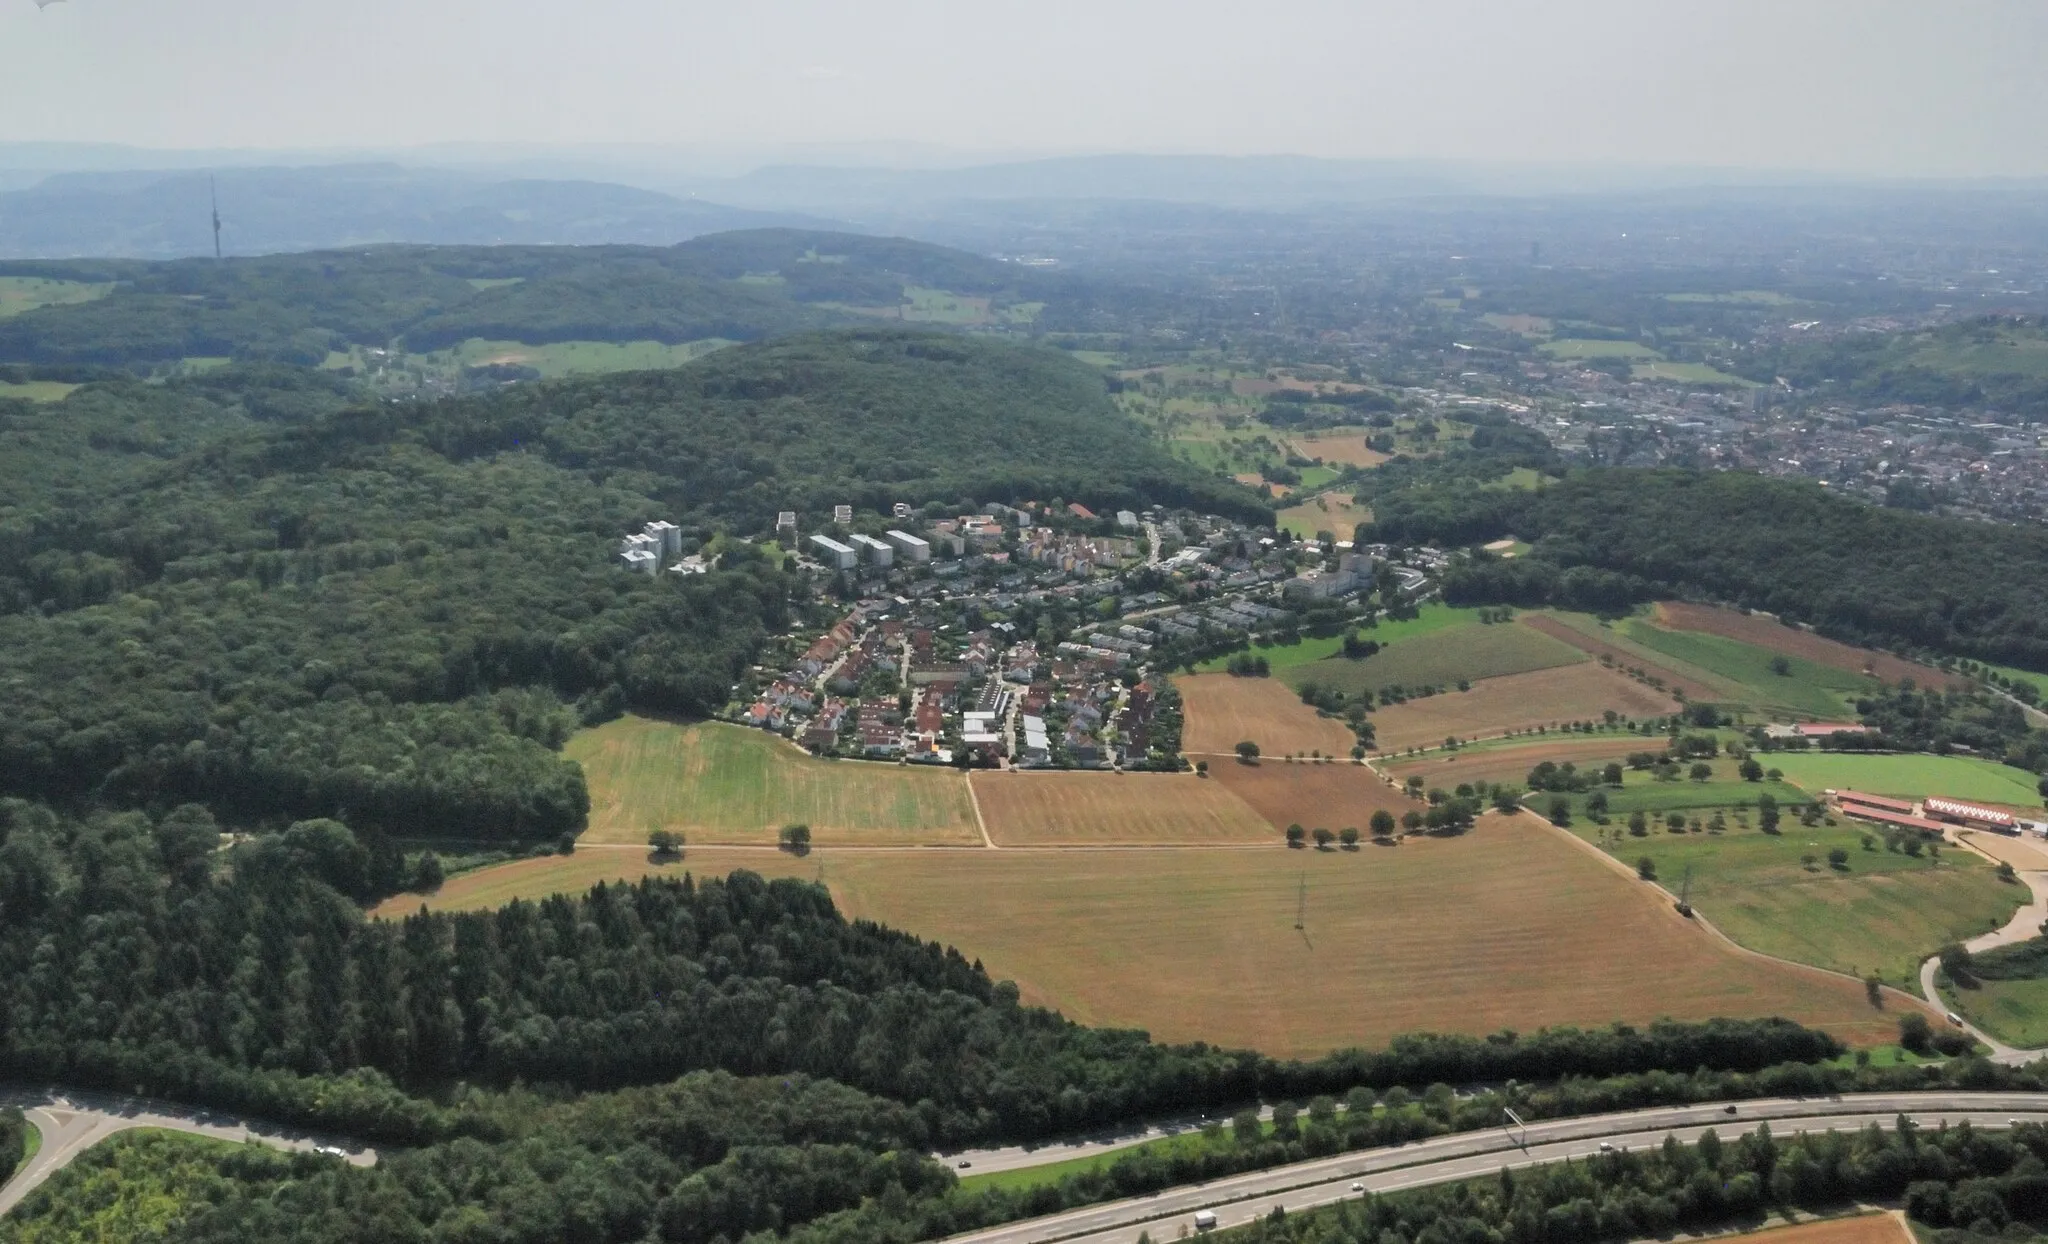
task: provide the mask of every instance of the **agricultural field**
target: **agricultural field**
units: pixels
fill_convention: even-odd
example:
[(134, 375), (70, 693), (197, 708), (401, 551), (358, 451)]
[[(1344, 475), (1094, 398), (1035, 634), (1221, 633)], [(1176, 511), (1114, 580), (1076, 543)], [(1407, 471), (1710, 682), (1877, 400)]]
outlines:
[(1537, 347), (1540, 352), (1554, 359), (1569, 360), (1614, 359), (1661, 361), (1663, 357), (1659, 352), (1636, 341), (1564, 338), (1550, 341)]
[(1665, 688), (1680, 694), (1689, 701), (1716, 701), (1728, 698), (1735, 688), (1720, 679), (1710, 682), (1652, 660), (1640, 649), (1625, 648), (1613, 641), (1610, 628), (1602, 628), (1597, 620), (1585, 615), (1562, 616), (1550, 613), (1523, 614), (1519, 619), (1523, 624), (1579, 649), (1595, 659), (1606, 658), (1617, 669), (1637, 669), (1663, 683)]
[[(1421, 606), (1415, 618), (1404, 620), (1380, 620), (1373, 626), (1358, 629), (1362, 636), (1385, 645), (1477, 622), (1479, 610), (1475, 608), (1453, 607), (1434, 602)], [(1266, 658), (1274, 673), (1331, 657), (1342, 650), (1342, 634), (1324, 637), (1306, 637), (1292, 644), (1256, 644), (1249, 651)], [(1197, 666), (1198, 672), (1219, 672), (1227, 667), (1229, 656), (1209, 660)]]
[(1579, 720), (1599, 720), (1608, 709), (1630, 718), (1666, 715), (1678, 709), (1677, 701), (1592, 662), (1587, 662), (1475, 682), (1469, 692), (1449, 692), (1379, 709), (1373, 715), (1378, 750), (1383, 753), (1441, 745), (1446, 737), (1468, 738)]
[(1813, 1221), (1722, 1238), (1721, 1244), (1917, 1244), (1914, 1233), (1901, 1217), (1892, 1213), (1869, 1213), (1850, 1217)]
[[(1760, 952), (1856, 976), (1877, 972), (1890, 984), (1912, 989), (1920, 963), (1944, 945), (2000, 927), (2031, 897), (2023, 886), (1998, 880), (1992, 865), (1968, 851), (1953, 849), (1916, 857), (1885, 848), (1882, 835), (1853, 822), (1806, 827), (1787, 817), (1778, 836), (1731, 824), (1723, 833), (1671, 833), (1654, 821), (1646, 837), (1636, 838), (1616, 823), (1605, 828), (1578, 821), (1572, 831), (1588, 842), (1606, 841), (1606, 849), (1630, 867), (1643, 857), (1653, 861), (1658, 882), (1673, 893), (1684, 887), (1697, 911), (1736, 942)], [(1828, 862), (1829, 851), (1845, 850), (1848, 862), (1838, 870)]]
[(1631, 371), (1634, 380), (1667, 381), (1707, 387), (1759, 388), (1756, 382), (1722, 371), (1707, 364), (1691, 362), (1656, 361), (1633, 364)]
[(1423, 806), (1391, 786), (1369, 768), (1347, 762), (1313, 763), (1266, 759), (1253, 766), (1227, 761), (1212, 763), (1209, 781), (1221, 784), (1278, 830), (1297, 823), (1311, 830), (1320, 827), (1337, 832), (1350, 827), (1368, 833), (1373, 812), (1384, 809), (1397, 815)]
[(18, 384), (0, 379), (0, 400), (14, 399), (35, 402), (56, 402), (60, 401), (81, 386), (74, 384), (46, 381), (30, 381)]
[(2020, 1048), (2037, 1048), (2048, 1044), (2048, 978), (1981, 980), (1973, 988), (1959, 989), (1951, 985), (1941, 991), (1946, 1005), (1980, 1028)]
[(980, 844), (981, 838), (965, 778), (953, 770), (853, 761), (829, 761), (811, 757), (785, 740), (760, 731), (718, 723), (682, 725), (630, 715), (573, 737), (563, 751), (583, 766), (591, 795), (590, 827), (581, 840), (588, 843), (644, 844), (650, 831), (663, 828), (679, 831), (692, 843), (773, 844), (782, 825), (807, 823), (817, 845)]
[(1851, 789), (1901, 798), (1941, 795), (1966, 800), (2040, 808), (2042, 801), (2034, 774), (1977, 757), (1912, 755), (1868, 755), (1810, 752), (1760, 754), (1759, 761), (1782, 770), (1786, 779), (1817, 796), (1825, 789)]
[(1885, 653), (1855, 647), (1780, 623), (1771, 617), (1682, 602), (1664, 602), (1655, 606), (1655, 620), (1666, 629), (1701, 632), (1737, 640), (1819, 665), (1858, 674), (1868, 673), (1890, 685), (1911, 677), (1920, 686), (1956, 684), (1963, 680), (1940, 670)]
[(1296, 691), (1277, 679), (1211, 674), (1177, 678), (1175, 685), (1184, 699), (1183, 751), (1190, 756), (1231, 756), (1240, 741), (1254, 741), (1266, 756), (1276, 757), (1291, 753), (1348, 756), (1358, 740), (1345, 723), (1320, 716), (1314, 709), (1302, 703)]
[(1341, 466), (1376, 467), (1388, 460), (1388, 456), (1368, 448), (1365, 442), (1366, 431), (1359, 429), (1313, 431), (1293, 438), (1292, 447), (1301, 456)]
[[(948, 851), (820, 850), (803, 859), (775, 853), (691, 849), (680, 867), (705, 874), (732, 866), (825, 881), (848, 918), (869, 918), (952, 946), (1021, 986), (1024, 997), (1083, 1023), (1147, 1029), (1156, 1039), (1251, 1047), (1279, 1056), (1307, 1056), (1420, 1031), (1483, 1033), (1548, 1025), (1779, 1015), (1824, 1028), (1859, 1046), (1895, 1039), (1897, 1011), (1873, 1011), (1856, 982), (1755, 959), (1732, 950), (1677, 915), (1659, 892), (1621, 875), (1534, 818), (1489, 815), (1468, 835), (1356, 851), (1167, 849)], [(583, 867), (587, 856), (644, 873), (644, 853), (609, 850), (507, 866), (451, 881), (430, 905), (473, 907), (585, 887), (599, 878)]]
[(1360, 661), (1337, 657), (1288, 670), (1287, 679), (1298, 687), (1310, 681), (1351, 694), (1385, 688), (1454, 687), (1462, 680), (1469, 682), (1586, 662), (1587, 656), (1576, 648), (1529, 627), (1506, 623), (1462, 626), (1395, 643)]
[[(1680, 762), (1681, 777), (1672, 781), (1659, 781), (1648, 771), (1624, 770), (1624, 786), (1599, 788), (1607, 795), (1609, 812), (1619, 818), (1638, 810), (1653, 814), (1721, 808), (1745, 808), (1753, 806), (1760, 795), (1768, 794), (1783, 807), (1811, 802), (1808, 793), (1788, 782), (1768, 780), (1750, 783), (1739, 776), (1738, 762), (1723, 756), (1707, 762), (1713, 775), (1703, 782), (1688, 776), (1692, 761)], [(1533, 808), (1548, 809), (1550, 792), (1532, 792), (1528, 799)], [(1646, 739), (1628, 751), (1659, 751), (1662, 741)], [(1574, 816), (1583, 814), (1586, 794), (1570, 795)], [(1760, 756), (1758, 761), (1768, 766), (1774, 757)]]
[(1484, 747), (1446, 751), (1419, 758), (1381, 765), (1382, 769), (1401, 782), (1411, 775), (1423, 776), (1427, 788), (1451, 789), (1460, 784), (1522, 783), (1531, 769), (1546, 761), (1557, 764), (1570, 762), (1580, 769), (1598, 768), (1611, 761), (1620, 761), (1631, 751), (1658, 750), (1662, 741), (1629, 734), (1602, 734), (1593, 736), (1536, 736), (1515, 746)]
[(551, 894), (580, 894), (600, 882), (636, 882), (647, 877), (722, 876), (743, 868), (771, 878), (819, 879), (823, 853), (815, 849), (804, 857), (768, 847), (685, 847), (678, 858), (656, 859), (645, 846), (583, 845), (572, 855), (550, 855), (511, 862), (453, 876), (433, 895), (401, 894), (388, 898), (371, 911), (373, 917), (398, 920), (421, 909), (454, 911), (496, 909), (516, 899), (537, 899)]
[(998, 847), (1194, 844), (1275, 844), (1279, 832), (1226, 786), (1188, 774), (1123, 774), (1096, 772), (978, 772), (969, 778), (990, 838)]
[[(1743, 688), (1742, 702), (1772, 715), (1797, 715), (1826, 720), (1854, 720), (1853, 700), (1877, 689), (1876, 680), (1857, 672), (1774, 651), (1756, 644), (1705, 632), (1668, 630), (1643, 619), (1629, 619), (1617, 628), (1637, 643), (1671, 659), (1702, 669)], [(1773, 670), (1773, 661), (1784, 662), (1786, 673)]]
[[(1314, 538), (1318, 532), (1328, 531), (1341, 540), (1352, 539), (1359, 525), (1373, 521), (1370, 507), (1357, 504), (1352, 495), (1343, 491), (1325, 491), (1302, 503), (1282, 509), (1278, 515), (1279, 526), (1301, 538)], [(1309, 487), (1309, 472), (1303, 471), (1304, 485)]]
[(90, 283), (38, 277), (0, 276), (0, 319), (9, 318), (45, 306), (70, 305), (97, 300), (111, 293), (114, 287), (112, 283)]

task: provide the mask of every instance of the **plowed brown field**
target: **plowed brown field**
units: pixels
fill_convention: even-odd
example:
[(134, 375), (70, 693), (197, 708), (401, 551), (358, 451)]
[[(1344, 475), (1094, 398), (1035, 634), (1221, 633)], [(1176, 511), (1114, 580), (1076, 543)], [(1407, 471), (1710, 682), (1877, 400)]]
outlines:
[(1396, 815), (1425, 806), (1391, 788), (1369, 768), (1347, 762), (1322, 764), (1285, 762), (1268, 759), (1252, 767), (1231, 761), (1212, 765), (1211, 776), (1274, 825), (1282, 829), (1291, 824), (1340, 830), (1349, 826), (1367, 832), (1373, 811), (1385, 808)]
[(1240, 741), (1254, 741), (1266, 757), (1320, 751), (1327, 755), (1348, 756), (1357, 739), (1341, 721), (1320, 717), (1315, 710), (1303, 704), (1295, 691), (1276, 678), (1238, 678), (1226, 674), (1206, 674), (1177, 678), (1175, 684), (1182, 694), (1185, 714), (1183, 752), (1199, 756), (1230, 756)]
[(1279, 842), (1279, 832), (1255, 810), (1222, 784), (1190, 774), (1122, 774), (1099, 772), (977, 772), (970, 779), (990, 837), (998, 847), (1256, 843)]
[(1868, 671), (1889, 684), (1911, 677), (1921, 686), (1947, 686), (1960, 680), (1937, 669), (1887, 654), (1847, 645), (1797, 628), (1785, 626), (1773, 618), (1684, 602), (1660, 602), (1656, 607), (1657, 623), (1673, 630), (1691, 630), (1731, 638), (1835, 668), (1859, 672)]
[(1378, 750), (1389, 753), (1413, 746), (1439, 746), (1447, 736), (1469, 738), (1577, 720), (1598, 719), (1608, 708), (1631, 718), (1673, 713), (1679, 706), (1676, 701), (1596, 663), (1585, 663), (1474, 682), (1469, 692), (1447, 692), (1378, 710), (1373, 716)]
[(1551, 617), (1537, 614), (1519, 616), (1520, 623), (1590, 654), (1597, 660), (1603, 656), (1611, 657), (1617, 669), (1636, 668), (1662, 680), (1667, 688), (1683, 694), (1688, 700), (1711, 701), (1719, 698), (1720, 693), (1703, 683), (1680, 674), (1663, 665), (1657, 665)]
[(1756, 1232), (1726, 1239), (1722, 1244), (1915, 1244), (1915, 1237), (1898, 1216), (1887, 1212), (1808, 1223)]

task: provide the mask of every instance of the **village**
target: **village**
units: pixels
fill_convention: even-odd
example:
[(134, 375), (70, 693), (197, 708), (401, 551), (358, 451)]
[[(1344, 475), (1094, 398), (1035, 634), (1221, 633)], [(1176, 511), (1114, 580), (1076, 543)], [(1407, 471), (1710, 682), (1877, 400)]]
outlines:
[[(1179, 704), (1158, 675), (1198, 657), (1240, 645), (1248, 635), (1287, 630), (1308, 615), (1350, 617), (1372, 607), (1374, 595), (1411, 606), (1432, 594), (1445, 555), (1434, 549), (1398, 550), (1343, 541), (1305, 541), (1212, 515), (1149, 509), (1101, 516), (1079, 504), (987, 503), (964, 515), (896, 504), (887, 516), (836, 506), (827, 527), (804, 534), (795, 511), (778, 514), (775, 544), (829, 596), (845, 602), (828, 623), (796, 630), (735, 690), (732, 720), (783, 735), (821, 756), (969, 767), (1080, 769), (1179, 768)], [(620, 544), (622, 564), (642, 572), (697, 573), (708, 565), (668, 522), (652, 522)]]

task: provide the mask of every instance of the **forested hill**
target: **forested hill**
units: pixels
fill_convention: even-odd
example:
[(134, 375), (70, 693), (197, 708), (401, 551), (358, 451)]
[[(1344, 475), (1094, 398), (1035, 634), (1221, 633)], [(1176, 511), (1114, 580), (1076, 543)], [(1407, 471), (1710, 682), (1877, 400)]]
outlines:
[(737, 530), (766, 529), (779, 509), (820, 512), (839, 502), (879, 510), (896, 501), (965, 503), (994, 498), (1065, 499), (1110, 509), (1159, 501), (1270, 522), (1271, 508), (1253, 493), (1177, 461), (1110, 400), (1100, 373), (1051, 350), (1021, 349), (973, 338), (894, 330), (872, 329), (786, 339), (724, 351), (683, 369), (512, 388), (425, 409), (389, 408), (332, 422), (314, 436), (346, 439), (359, 427), (378, 437), (403, 424), (444, 452), (464, 455), (523, 446), (560, 465), (603, 475), (645, 471), (657, 479), (647, 490), (682, 518), (734, 524)]
[(353, 347), (431, 351), (474, 339), (520, 343), (749, 340), (901, 313), (912, 290), (934, 289), (985, 300), (990, 315), (1048, 296), (1048, 283), (1033, 272), (966, 253), (900, 239), (774, 228), (712, 235), (672, 247), (384, 247), (212, 261), (30, 261), (0, 263), (0, 277), (64, 281), (46, 304), (0, 320), (0, 362), (58, 368), (151, 368), (202, 357), (320, 365)]
[(587, 805), (580, 773), (554, 750), (574, 724), (629, 707), (689, 715), (720, 707), (766, 633), (785, 627), (791, 581), (740, 545), (713, 576), (648, 579), (617, 567), (616, 539), (657, 516), (683, 523), (692, 548), (720, 528), (765, 532), (778, 508), (1064, 497), (1108, 505), (1155, 500), (1258, 513), (1257, 497), (1170, 461), (1111, 405), (1099, 376), (1058, 353), (948, 335), (875, 329), (735, 348), (677, 372), (519, 386), (477, 399), (354, 406), (340, 381), (288, 367), (236, 369), (167, 384), (92, 384), (51, 406), (0, 401), (0, 794), (150, 807), (198, 801), (229, 822), (278, 825), (295, 818), (338, 815), (359, 831), (545, 839), (580, 827)]
[(1729, 601), (1813, 624), (1823, 632), (1851, 642), (1922, 647), (2048, 671), (2048, 531), (1907, 513), (1836, 497), (1818, 485), (1737, 472), (1599, 469), (1575, 472), (1562, 483), (1533, 493), (1422, 487), (1377, 498), (1370, 538), (1475, 545), (1510, 533), (1535, 544), (1531, 556), (1511, 561), (1483, 558), (1446, 579), (1445, 594), (1453, 600), (1561, 604), (1601, 610), (1673, 594)]

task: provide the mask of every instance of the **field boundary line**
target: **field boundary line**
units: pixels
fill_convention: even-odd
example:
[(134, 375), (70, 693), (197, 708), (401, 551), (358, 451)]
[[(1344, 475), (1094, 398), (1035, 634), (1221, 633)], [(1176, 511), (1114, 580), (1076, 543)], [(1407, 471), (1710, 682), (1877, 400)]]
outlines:
[(972, 808), (975, 815), (977, 827), (981, 835), (985, 849), (992, 850), (1002, 850), (993, 840), (980, 805), (972, 774), (970, 772), (965, 778)]
[[(1736, 941), (1695, 909), (1689, 918), (1676, 912), (1677, 899), (1660, 882), (1643, 880), (1625, 862), (1574, 834), (1551, 824), (1538, 814), (1525, 809), (1517, 815), (1526, 816), (1541, 826), (1544, 831), (1567, 839), (1579, 849), (1593, 854), (1612, 870), (1635, 885), (1648, 885), (1671, 904), (1666, 910), (1669, 917), (1683, 923), (1696, 925), (1709, 935), (1740, 955), (1832, 979), (1847, 980), (1862, 984), (1862, 979), (1848, 974), (1754, 950)], [(1893, 985), (1883, 985), (1880, 989), (1921, 1008), (1940, 1010), (1935, 1006)]]

